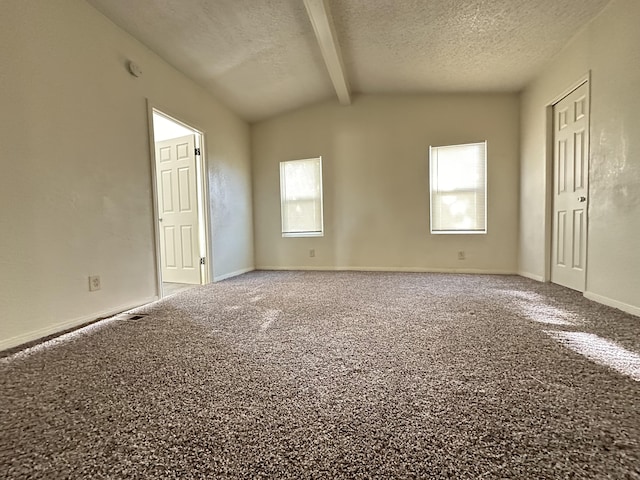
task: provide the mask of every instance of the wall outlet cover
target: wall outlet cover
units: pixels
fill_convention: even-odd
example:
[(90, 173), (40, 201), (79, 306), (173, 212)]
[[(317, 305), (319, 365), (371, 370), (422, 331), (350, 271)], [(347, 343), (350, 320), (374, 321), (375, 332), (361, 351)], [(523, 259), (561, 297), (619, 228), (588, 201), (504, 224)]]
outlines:
[(97, 276), (89, 276), (89, 291), (96, 291), (101, 289), (101, 283), (100, 276), (95, 275)]

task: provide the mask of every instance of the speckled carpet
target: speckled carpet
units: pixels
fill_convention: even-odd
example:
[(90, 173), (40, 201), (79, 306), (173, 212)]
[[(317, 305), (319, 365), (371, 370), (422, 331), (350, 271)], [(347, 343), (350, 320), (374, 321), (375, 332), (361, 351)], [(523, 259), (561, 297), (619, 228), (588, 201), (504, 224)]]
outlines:
[[(20, 479), (151, 478), (362, 478), (549, 479), (580, 478), (640, 479), (640, 382), (634, 377), (640, 350), (640, 319), (589, 301), (570, 290), (517, 277), (501, 276), (387, 273), (256, 272), (187, 291), (134, 311), (138, 319), (122, 314), (42, 345), (0, 358), (0, 478)], [(588, 353), (595, 341), (598, 353)]]

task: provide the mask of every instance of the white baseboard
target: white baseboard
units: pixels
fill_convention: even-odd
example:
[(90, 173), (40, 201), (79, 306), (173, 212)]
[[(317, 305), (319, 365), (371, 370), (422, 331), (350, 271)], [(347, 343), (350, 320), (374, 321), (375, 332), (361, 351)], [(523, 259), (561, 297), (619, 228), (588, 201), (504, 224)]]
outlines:
[(613, 307), (636, 316), (640, 316), (640, 307), (624, 303), (601, 295), (596, 294), (592, 292), (586, 291), (583, 296), (588, 299), (608, 306)]
[(518, 274), (519, 275), (523, 277), (531, 279), (540, 282), (545, 282), (544, 278), (543, 276), (524, 271), (519, 271)]
[(232, 272), (218, 276), (214, 276), (213, 281), (216, 282), (220, 281), (247, 273), (255, 270), (255, 267), (249, 267), (244, 269), (243, 269)]
[(133, 304), (125, 305), (99, 312), (94, 313), (52, 325), (7, 339), (0, 340), (0, 351), (15, 347), (53, 335), (82, 325), (96, 320), (100, 318), (110, 317), (120, 313), (152, 302), (158, 300), (157, 296), (143, 299)]
[(513, 275), (517, 275), (516, 271), (506, 270), (464, 269), (440, 268), (406, 267), (384, 267), (334, 266), (256, 266), (256, 270), (289, 271), (349, 271), (394, 272), (425, 273), (453, 273), (476, 274)]

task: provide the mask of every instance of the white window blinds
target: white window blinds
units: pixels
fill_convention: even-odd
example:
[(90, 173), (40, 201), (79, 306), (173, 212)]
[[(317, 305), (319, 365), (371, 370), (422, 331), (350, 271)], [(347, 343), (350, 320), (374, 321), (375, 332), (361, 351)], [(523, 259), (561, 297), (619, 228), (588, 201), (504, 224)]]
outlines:
[(282, 236), (323, 236), (322, 185), (322, 158), (309, 159), (280, 162), (281, 211), (282, 221)]
[(487, 200), (486, 183), (486, 140), (485, 142), (450, 146), (430, 147), (430, 181), (431, 233), (487, 233), (487, 217), (486, 206)]

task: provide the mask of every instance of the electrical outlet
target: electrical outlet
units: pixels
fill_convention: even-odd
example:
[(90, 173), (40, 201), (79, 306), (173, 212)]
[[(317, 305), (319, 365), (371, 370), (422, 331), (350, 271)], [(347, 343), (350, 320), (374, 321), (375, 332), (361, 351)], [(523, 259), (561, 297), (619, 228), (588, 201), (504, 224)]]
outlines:
[(100, 276), (95, 275), (97, 276), (89, 276), (89, 291), (96, 291), (101, 289), (101, 283)]
[(309, 257), (315, 257), (315, 249), (310, 249), (309, 252)]
[(458, 260), (465, 260), (466, 257), (465, 252), (466, 251), (458, 251)]

